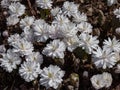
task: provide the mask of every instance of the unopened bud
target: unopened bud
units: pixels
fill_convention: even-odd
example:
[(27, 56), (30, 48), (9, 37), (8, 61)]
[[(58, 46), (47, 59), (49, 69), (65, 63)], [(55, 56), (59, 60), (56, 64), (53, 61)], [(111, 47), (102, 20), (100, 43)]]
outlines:
[(79, 82), (79, 75), (75, 73), (72, 73), (70, 76), (70, 81), (72, 85), (76, 86)]
[(83, 77), (88, 77), (88, 71), (84, 71), (83, 73)]
[(4, 37), (8, 37), (9, 35), (8, 31), (5, 30), (2, 34)]
[(120, 27), (115, 30), (117, 34), (120, 34)]

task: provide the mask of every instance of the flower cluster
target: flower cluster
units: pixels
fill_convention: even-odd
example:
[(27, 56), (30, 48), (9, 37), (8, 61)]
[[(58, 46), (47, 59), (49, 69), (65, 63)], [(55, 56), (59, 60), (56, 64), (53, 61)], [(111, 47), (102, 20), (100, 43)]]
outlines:
[[(61, 70), (60, 66), (50, 64), (49, 66), (44, 66), (42, 69), (41, 67), (44, 61), (44, 57), (48, 57), (52, 60), (57, 59), (61, 60), (65, 59), (65, 56), (67, 56), (67, 52), (72, 53), (74, 53), (75, 48), (81, 48), (81, 50), (85, 52), (87, 55), (91, 55), (91, 59), (93, 63), (92, 65), (95, 65), (97, 69), (100, 68), (104, 69), (111, 68), (112, 68), (117, 64), (116, 73), (120, 73), (120, 64), (118, 64), (120, 60), (120, 41), (114, 36), (113, 38), (109, 37), (102, 42), (103, 46), (98, 44), (102, 41), (98, 40), (99, 36), (93, 34), (93, 29), (94, 27), (89, 22), (87, 16), (84, 12), (79, 11), (79, 5), (73, 2), (65, 1), (61, 7), (56, 6), (54, 7), (52, 6), (53, 2), (52, 0), (35, 0), (35, 3), (37, 7), (41, 10), (48, 10), (50, 14), (50, 18), (51, 18), (50, 22), (41, 18), (39, 18), (33, 15), (27, 15), (28, 12), (26, 12), (27, 7), (23, 4), (21, 4), (21, 0), (2, 0), (1, 3), (2, 8), (4, 8), (8, 10), (8, 16), (6, 16), (6, 23), (8, 27), (10, 27), (14, 26), (19, 27), (20, 30), (21, 28), (21, 33), (17, 33), (11, 34), (10, 32), (7, 39), (7, 43), (9, 48), (7, 50), (4, 45), (0, 45), (0, 53), (2, 57), (0, 57), (0, 66), (5, 70), (8, 72), (12, 72), (19, 65), (19, 70), (18, 70), (20, 75), (26, 82), (30, 82), (40, 77), (40, 85), (44, 85), (47, 89), (51, 87), (55, 89), (57, 89), (62, 82), (65, 74), (65, 71)], [(110, 87), (110, 86), (112, 82), (112, 77), (110, 73), (104, 72), (103, 74), (99, 74), (92, 76), (90, 80), (92, 84), (95, 89), (99, 89), (104, 87), (106, 88)], [(120, 19), (120, 8), (115, 10), (113, 13), (117, 16), (115, 17)], [(108, 6), (110, 6), (117, 3), (117, 0), (108, 0), (107, 2)], [(41, 47), (40, 45), (37, 49), (36, 47), (36, 43), (39, 44), (45, 44)], [(115, 30), (120, 33), (120, 27)]]

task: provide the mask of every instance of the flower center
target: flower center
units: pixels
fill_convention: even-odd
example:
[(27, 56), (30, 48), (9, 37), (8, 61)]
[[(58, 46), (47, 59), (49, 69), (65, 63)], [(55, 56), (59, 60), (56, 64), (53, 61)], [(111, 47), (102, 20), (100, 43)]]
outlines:
[(53, 76), (53, 74), (49, 72), (48, 75), (49, 78), (52, 78)]

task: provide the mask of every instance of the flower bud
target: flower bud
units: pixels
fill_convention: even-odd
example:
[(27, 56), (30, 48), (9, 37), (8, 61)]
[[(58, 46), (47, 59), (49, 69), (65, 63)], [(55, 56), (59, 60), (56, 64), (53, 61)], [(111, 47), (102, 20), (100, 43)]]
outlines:
[(70, 83), (75, 86), (79, 85), (79, 75), (76, 73), (72, 73), (70, 76)]
[(5, 37), (8, 37), (9, 35), (8, 31), (6, 30), (1, 34)]

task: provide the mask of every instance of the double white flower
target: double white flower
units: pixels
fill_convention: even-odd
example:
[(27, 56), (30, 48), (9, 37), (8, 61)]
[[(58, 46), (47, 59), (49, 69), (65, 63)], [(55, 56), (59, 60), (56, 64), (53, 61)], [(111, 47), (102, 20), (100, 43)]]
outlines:
[(15, 3), (11, 3), (9, 7), (9, 13), (12, 15), (18, 16), (22, 16), (25, 12), (26, 7), (19, 2), (13, 2)]
[(100, 89), (104, 87), (107, 88), (111, 86), (113, 78), (112, 80), (112, 78), (111, 74), (107, 72), (103, 72), (105, 73), (95, 75), (90, 78), (92, 79), (90, 79), (93, 86), (96, 90)]
[(48, 88), (53, 87), (55, 89), (57, 89), (59, 85), (60, 85), (63, 80), (64, 79), (62, 79), (65, 73), (64, 71), (63, 71), (57, 66), (50, 65), (49, 67), (44, 67), (40, 75), (41, 79), (40, 77), (40, 84), (44, 86), (48, 89)]
[(17, 68), (17, 64), (18, 66), (21, 62), (21, 59), (18, 54), (14, 53), (13, 50), (10, 49), (6, 52), (8, 53), (2, 53), (3, 58), (0, 58), (0, 64), (1, 62), (0, 66), (4, 68), (2, 69), (4, 69), (8, 72), (12, 72), (14, 68), (15, 70)]
[(57, 40), (54, 40), (48, 44), (46, 46), (43, 50), (42, 53), (47, 56), (54, 58), (64, 58), (64, 51), (66, 50), (66, 46), (62, 40), (61, 42), (58, 38)]
[(93, 56), (92, 54), (93, 58), (92, 59), (97, 68), (101, 68), (101, 66), (104, 70), (105, 69), (108, 67), (108, 68), (112, 68), (116, 63), (117, 61), (115, 55), (115, 53), (110, 51), (109, 49), (102, 49), (99, 47), (95, 50), (97, 51), (93, 51)]
[(88, 34), (89, 33), (82, 33), (81, 35), (80, 33), (79, 40), (80, 38), (80, 42), (79, 46), (83, 48), (81, 49), (85, 49), (86, 52), (90, 54), (92, 54), (93, 50), (97, 48), (98, 46), (99, 41), (97, 40), (97, 36), (93, 36)]
[(34, 61), (24, 61), (22, 65), (21, 63), (21, 66), (19, 70), (19, 73), (22, 78), (26, 80), (25, 81), (29, 82), (35, 80), (41, 72), (40, 65), (40, 64)]

